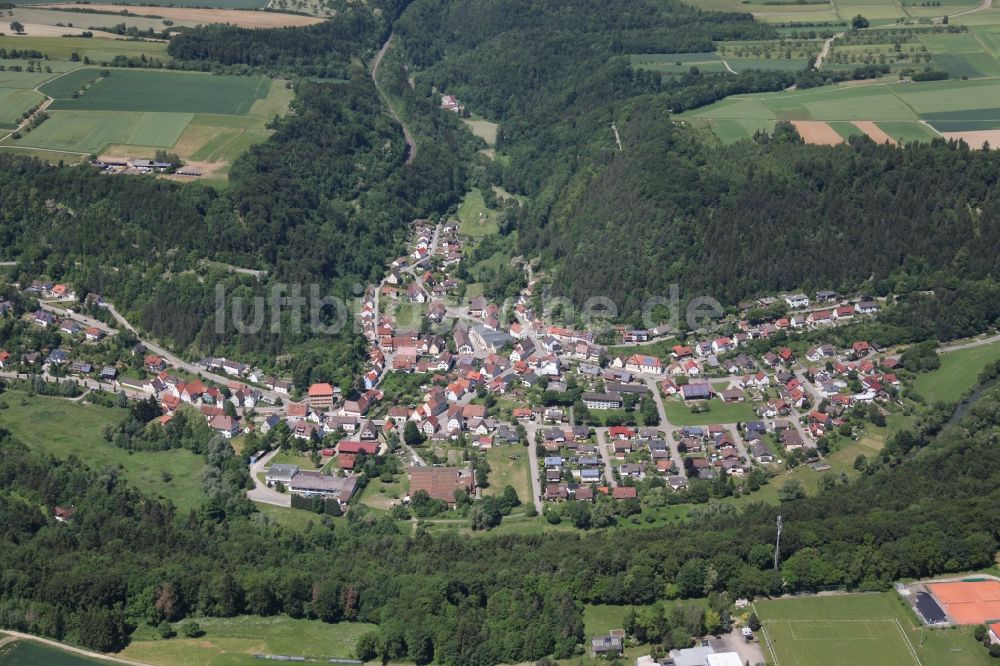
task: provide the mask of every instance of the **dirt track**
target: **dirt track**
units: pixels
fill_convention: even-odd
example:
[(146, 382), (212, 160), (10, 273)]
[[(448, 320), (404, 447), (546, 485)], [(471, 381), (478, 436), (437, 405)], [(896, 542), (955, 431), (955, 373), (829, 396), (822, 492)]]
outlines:
[(981, 149), (986, 141), (993, 148), (1000, 147), (1000, 130), (992, 129), (994, 130), (982, 130), (955, 132), (944, 132), (943, 136), (951, 140), (962, 140), (966, 142), (971, 149)]
[(822, 121), (792, 121), (792, 122), (799, 134), (807, 144), (820, 145), (837, 145), (843, 143), (844, 139), (828, 124)]
[(888, 143), (894, 145), (899, 144), (896, 140), (887, 134), (872, 121), (854, 121), (853, 124), (875, 142), (881, 144)]
[[(161, 7), (127, 6), (108, 4), (92, 4), (85, 7), (90, 10), (120, 13), (123, 9), (140, 16), (154, 16), (172, 20), (205, 23), (226, 23), (251, 28), (294, 27), (312, 25), (326, 21), (322, 18), (274, 12), (174, 7)], [(47, 4), (46, 8), (79, 9), (80, 4)]]

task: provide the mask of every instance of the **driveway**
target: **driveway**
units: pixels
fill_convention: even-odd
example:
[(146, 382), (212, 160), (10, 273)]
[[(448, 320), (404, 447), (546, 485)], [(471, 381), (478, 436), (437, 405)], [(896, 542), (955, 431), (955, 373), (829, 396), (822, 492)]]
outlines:
[(246, 493), (248, 499), (252, 501), (276, 506), (287, 507), (291, 506), (291, 495), (286, 493), (281, 493), (269, 487), (258, 478), (258, 474), (262, 474), (269, 465), (270, 460), (274, 458), (280, 449), (278, 449), (267, 454), (255, 463), (251, 465), (250, 470), (251, 478), (255, 486)]

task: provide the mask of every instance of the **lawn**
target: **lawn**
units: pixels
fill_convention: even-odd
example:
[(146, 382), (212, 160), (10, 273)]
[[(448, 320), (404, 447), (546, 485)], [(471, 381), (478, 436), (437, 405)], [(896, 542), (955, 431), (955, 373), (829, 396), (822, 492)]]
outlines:
[(846, 663), (855, 666), (927, 666), (942, 664), (952, 666), (976, 666), (989, 664), (991, 660), (984, 648), (975, 642), (969, 629), (933, 631), (918, 626), (912, 614), (893, 591), (879, 594), (859, 594), (756, 601), (754, 607), (764, 626), (764, 632), (772, 650), (770, 654), (775, 666), (839, 666)]
[(405, 473), (389, 478), (393, 480), (388, 484), (380, 477), (369, 482), (360, 495), (358, 501), (374, 509), (385, 511), (389, 510), (396, 499), (404, 497), (409, 491), (409, 481)]
[(169, 72), (150, 70), (113, 70), (109, 76), (100, 80), (77, 99), (59, 99), (50, 106), (54, 110), (70, 110), (195, 113), (233, 115), (247, 115), (256, 101), (267, 97), (271, 87), (271, 80), (259, 77), (219, 76), (196, 73)]
[(1000, 343), (993, 343), (939, 355), (941, 357), (941, 367), (934, 371), (918, 375), (914, 382), (913, 388), (920, 395), (932, 402), (940, 401), (954, 402), (960, 399), (962, 395), (976, 384), (978, 376), (985, 366), (1000, 359)]
[[(68, 60), (75, 51), (81, 58), (87, 57), (96, 63), (110, 62), (117, 54), (128, 57), (145, 55), (167, 61), (167, 42), (161, 42), (71, 37), (63, 37), (1, 36), (0, 41), (0, 48), (7, 50), (16, 49), (25, 49), (36, 50), (48, 55), (50, 60)], [(114, 17), (108, 16), (107, 20), (114, 23)]]
[(667, 359), (673, 352), (673, 347), (679, 344), (678, 339), (671, 337), (667, 337), (656, 341), (638, 345), (612, 346), (607, 349), (608, 356), (612, 357), (621, 355), (630, 356), (636, 354), (655, 356), (662, 359)]
[(317, 620), (292, 619), (286, 616), (263, 617), (255, 616), (239, 616), (232, 618), (200, 618), (196, 620), (205, 632), (204, 636), (194, 639), (177, 638), (166, 640), (157, 639), (153, 630), (147, 627), (140, 628), (133, 637), (133, 642), (117, 656), (157, 665), (184, 666), (261, 664), (256, 654), (312, 657), (325, 661), (332, 658), (351, 658), (357, 638), (376, 627), (372, 624), (343, 622), (338, 624), (326, 624)]
[(691, 413), (689, 405), (675, 399), (664, 399), (667, 420), (673, 425), (686, 426), (693, 426), (744, 422), (754, 420), (758, 418), (749, 402), (725, 403), (721, 400), (699, 401), (698, 404), (710, 407), (709, 411), (700, 413)]
[(585, 636), (589, 638), (601, 635), (607, 635), (611, 630), (624, 628), (624, 620), (632, 606), (618, 606), (602, 604), (586, 604), (584, 608), (584, 616)]
[(487, 452), (487, 459), (491, 468), (489, 479), (490, 485), (483, 493), (487, 495), (499, 495), (507, 485), (514, 487), (523, 505), (530, 502), (532, 496), (527, 448), (520, 445), (494, 447)]
[[(159, 452), (128, 452), (104, 441), (103, 429), (106, 425), (119, 423), (126, 410), (83, 404), (64, 399), (38, 396), (30, 397), (19, 391), (8, 391), (0, 396), (0, 401), (7, 404), (9, 408), (0, 410), (0, 426), (9, 430), (30, 448), (44, 451), (62, 459), (74, 455), (93, 469), (122, 466), (124, 478), (143, 493), (172, 500), (179, 510), (185, 512), (200, 505), (203, 497), (200, 479), (204, 463), (202, 457), (181, 449)], [(163, 480), (165, 471), (172, 477), (170, 481)]]
[(269, 465), (282, 464), (292, 464), (297, 465), (304, 470), (314, 470), (319, 468), (313, 464), (310, 456), (301, 454), (302, 453), (286, 448), (284, 448), (272, 458)]
[(19, 640), (0, 646), (0, 666), (92, 666), (96, 664), (107, 664), (112, 663), (107, 661), (91, 659), (29, 640)]

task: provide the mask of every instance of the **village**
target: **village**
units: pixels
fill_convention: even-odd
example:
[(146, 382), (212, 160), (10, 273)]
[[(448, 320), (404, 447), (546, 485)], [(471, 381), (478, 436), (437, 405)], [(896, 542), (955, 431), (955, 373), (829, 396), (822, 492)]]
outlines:
[[(790, 465), (808, 464), (821, 473), (831, 437), (856, 438), (861, 429), (846, 415), (852, 411), (882, 422), (900, 387), (898, 357), (860, 339), (846, 349), (823, 343), (794, 353), (794, 336), (877, 315), (879, 302), (862, 294), (847, 298), (831, 291), (764, 298), (742, 309), (783, 310), (782, 316), (754, 323), (730, 316), (710, 335), (677, 339), (668, 325), (642, 331), (617, 324), (610, 329), (614, 345), (599, 344), (595, 332), (551, 323), (536, 308), (540, 277), (533, 276), (514, 303), (502, 306), (483, 295), (459, 298), (467, 286), (455, 275), (469, 244), (456, 220), (414, 221), (406, 254), (391, 262), (380, 284), (370, 286), (360, 300), (359, 325), (370, 346), (367, 367), (351, 395), (326, 382), (302, 386), (228, 358), (203, 358), (188, 363), (156, 345), (138, 342), (128, 350), (129, 368), (89, 352), (118, 330), (84, 312), (112, 311), (118, 324), (128, 324), (99, 295), (89, 294), (80, 302), (69, 285), (37, 281), (20, 289), (41, 302), (38, 309), (22, 316), (34, 326), (59, 333), (62, 344), (19, 354), (0, 350), (0, 377), (39, 377), (139, 399), (154, 397), (162, 409), (161, 427), (180, 409), (198, 410), (215, 433), (228, 439), (282, 432), (285, 449), (245, 451), (257, 486), (247, 494), (255, 501), (287, 507), (297, 498), (336, 498), (341, 512), (351, 507), (365, 460), (392, 458), (407, 479), (373, 504), (379, 508), (407, 507), (417, 498), (434, 501), (434, 516), (494, 493), (488, 452), (511, 448), (511, 461), (527, 458), (527, 477), (517, 498), (527, 514), (588, 527), (643, 513), (644, 508), (752, 493)], [(569, 502), (593, 505), (593, 515), (560, 506)]]

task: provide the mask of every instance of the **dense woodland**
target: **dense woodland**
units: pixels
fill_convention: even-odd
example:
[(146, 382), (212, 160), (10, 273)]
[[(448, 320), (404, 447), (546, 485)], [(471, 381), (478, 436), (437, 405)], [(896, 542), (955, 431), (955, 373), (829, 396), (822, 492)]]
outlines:
[[(779, 126), (774, 135), (726, 147), (715, 146), (710, 137), (678, 124), (669, 114), (706, 104), (730, 94), (830, 83), (830, 73), (802, 72), (746, 72), (736, 76), (692, 73), (664, 77), (629, 66), (629, 53), (711, 50), (711, 39), (768, 38), (771, 28), (753, 23), (747, 15), (700, 12), (684, 4), (627, 2), (549, 3), (509, 3), (492, 0), (415, 0), (398, 22), (419, 91), (433, 87), (455, 94), (477, 112), (502, 123), (498, 147), (512, 158), (509, 168), (495, 168), (492, 177), (507, 188), (534, 198), (519, 230), (518, 247), (525, 256), (541, 255), (555, 272), (554, 291), (579, 302), (596, 295), (612, 297), (627, 317), (650, 295), (667, 295), (669, 284), (680, 284), (683, 299), (709, 294), (726, 303), (781, 289), (838, 288), (876, 290), (926, 288), (948, 274), (977, 280), (997, 274), (995, 253), (977, 251), (996, 244), (998, 212), (993, 192), (1000, 159), (994, 154), (937, 143), (904, 148), (879, 147), (862, 138), (835, 149), (804, 145), (790, 126)], [(618, 126), (625, 150), (617, 151), (610, 124)], [(846, 76), (869, 79), (876, 71), (862, 68)], [(646, 39), (652, 27), (658, 39)]]
[[(0, 624), (110, 650), (123, 646), (132, 627), (196, 615), (285, 614), (328, 621), (355, 620), (379, 623), (379, 631), (358, 643), (364, 656), (459, 665), (509, 663), (570, 654), (583, 637), (581, 603), (649, 604), (661, 599), (725, 595), (729, 598), (840, 586), (858, 590), (888, 589), (894, 579), (989, 567), (997, 548), (998, 525), (989, 519), (1000, 497), (1000, 467), (989, 464), (1000, 429), (1000, 391), (992, 391), (958, 423), (940, 434), (941, 419), (895, 438), (880, 459), (868, 460), (862, 478), (849, 484), (825, 485), (817, 497), (783, 502), (783, 506), (749, 505), (744, 512), (701, 512), (697, 521), (656, 529), (616, 529), (577, 534), (482, 536), (401, 534), (393, 518), (368, 516), (361, 505), (350, 510), (348, 522), (334, 527), (321, 519), (303, 534), (272, 526), (241, 494), (243, 462), (200, 438), (196, 424), (180, 423), (160, 438), (162, 445), (187, 447), (205, 456), (206, 499), (201, 509), (184, 515), (127, 487), (114, 470), (89, 470), (75, 460), (61, 461), (33, 451), (3, 431), (0, 439)], [(670, 644), (680, 644), (712, 618), (640, 613), (641, 630)], [(779, 509), (784, 518), (781, 578), (771, 572), (775, 517)], [(56, 505), (77, 507), (73, 522), (60, 525), (42, 512)], [(144, 420), (141, 403), (123, 423), (122, 434)], [(148, 437), (132, 433), (134, 443)]]

